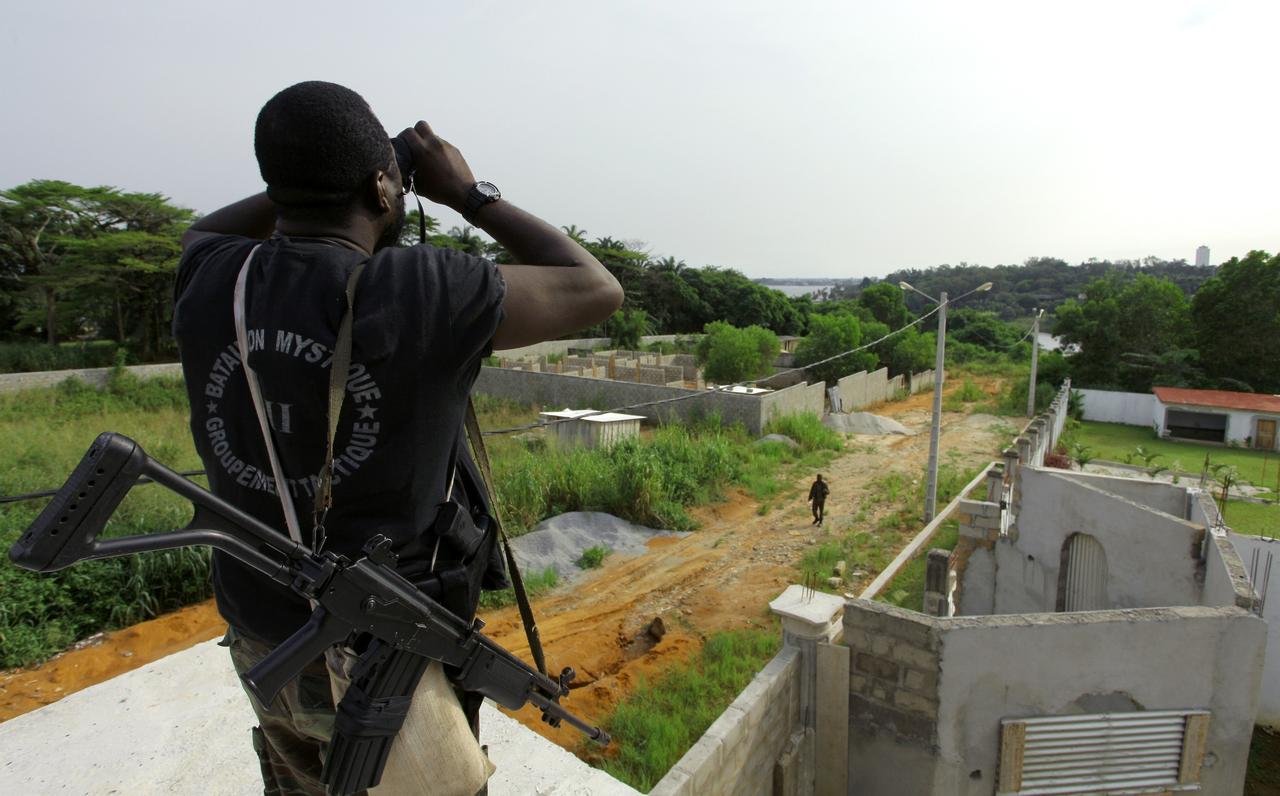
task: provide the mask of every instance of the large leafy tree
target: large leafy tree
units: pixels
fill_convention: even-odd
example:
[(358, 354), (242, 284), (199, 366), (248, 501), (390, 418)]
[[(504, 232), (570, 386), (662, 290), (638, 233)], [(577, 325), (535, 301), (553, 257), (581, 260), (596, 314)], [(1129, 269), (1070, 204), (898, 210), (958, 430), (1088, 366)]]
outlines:
[(1221, 265), (1216, 275), (1204, 283), (1193, 297), (1191, 313), (1201, 365), (1209, 376), (1219, 380), (1228, 379), (1243, 383), (1259, 392), (1280, 393), (1280, 359), (1275, 351), (1280, 337), (1280, 254), (1271, 257), (1264, 251), (1250, 251), (1244, 258), (1232, 258)]
[(772, 363), (780, 348), (777, 336), (760, 326), (736, 327), (724, 322), (717, 321), (706, 325), (704, 337), (698, 342), (697, 355), (707, 381), (722, 384), (728, 384), (765, 377), (770, 371)]
[(20, 326), (43, 330), (46, 341), (55, 344), (62, 335), (87, 329), (112, 330), (122, 343), (129, 337), (139, 343), (144, 356), (154, 356), (168, 338), (166, 330), (170, 308), (173, 271), (178, 261), (180, 235), (192, 218), (192, 212), (175, 206), (160, 194), (122, 192), (105, 186), (88, 188), (61, 181), (37, 180), (0, 193), (0, 269), (6, 276), (6, 287), (19, 289), (25, 301)]
[(873, 285), (862, 291), (857, 300), (867, 309), (875, 320), (886, 325), (892, 329), (902, 328), (911, 320), (912, 316), (906, 305), (902, 289), (896, 284), (882, 282)]
[(1125, 355), (1157, 356), (1188, 347), (1192, 341), (1190, 305), (1181, 289), (1170, 281), (1141, 274), (1126, 282), (1114, 275), (1091, 283), (1086, 289), (1084, 301), (1068, 300), (1055, 313), (1055, 330), (1067, 343), (1079, 346), (1079, 351), (1070, 358), (1073, 379), (1081, 386), (1110, 387), (1139, 392), (1149, 391), (1153, 384), (1153, 372), (1145, 368), (1125, 367)]
[(875, 368), (878, 360), (875, 354), (870, 351), (863, 351), (842, 356), (830, 362), (815, 364), (858, 347), (863, 340), (863, 327), (858, 318), (849, 313), (835, 313), (810, 316), (808, 325), (809, 333), (800, 343), (796, 352), (796, 364), (800, 366), (810, 366), (809, 371), (813, 376), (832, 384), (845, 375)]
[(19, 326), (43, 330), (47, 343), (56, 343), (59, 336), (58, 304), (67, 293), (81, 283), (73, 269), (69, 268), (65, 257), (69, 240), (93, 236), (101, 230), (95, 213), (111, 190), (107, 188), (87, 188), (56, 180), (35, 180), (0, 193), (0, 268), (7, 277), (7, 287), (18, 293), (17, 304), (22, 316)]
[(640, 344), (641, 337), (649, 331), (649, 320), (645, 311), (641, 309), (618, 310), (607, 320), (612, 344), (618, 348), (626, 350), (637, 350)]

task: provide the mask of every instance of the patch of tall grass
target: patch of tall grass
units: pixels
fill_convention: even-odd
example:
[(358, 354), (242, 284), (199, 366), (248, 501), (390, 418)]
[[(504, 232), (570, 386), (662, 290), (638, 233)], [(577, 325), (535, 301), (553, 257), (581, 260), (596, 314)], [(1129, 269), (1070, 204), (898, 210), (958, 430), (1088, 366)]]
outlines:
[(925, 585), (925, 580), (928, 551), (934, 549), (953, 550), (958, 541), (959, 533), (958, 520), (950, 519), (944, 522), (928, 546), (920, 551), (899, 573), (875, 599), (917, 611), (923, 611)]
[[(523, 583), (527, 595), (532, 598), (551, 590), (559, 584), (559, 576), (557, 570), (552, 566), (540, 572), (523, 573)], [(508, 588), (503, 590), (482, 592), (479, 602), (479, 608), (489, 610), (501, 608), (516, 604), (514, 588)]]
[(614, 737), (617, 755), (601, 758), (594, 749), (582, 748), (591, 763), (642, 792), (648, 792), (693, 745), (778, 651), (781, 642), (775, 629), (718, 633), (708, 638), (699, 655), (687, 663), (668, 670), (652, 682), (641, 682), (604, 722), (605, 729)]
[(727, 487), (740, 484), (758, 499), (765, 500), (785, 488), (787, 471), (793, 466), (815, 467), (828, 462), (843, 445), (841, 438), (813, 418), (771, 425), (769, 429), (785, 429), (797, 435), (798, 449), (782, 444), (756, 445), (740, 426), (724, 426), (714, 417), (691, 426), (668, 425), (657, 428), (645, 438), (624, 440), (604, 450), (535, 448), (507, 443), (493, 459), (500, 511), (510, 534), (523, 534), (545, 518), (569, 511), (603, 511), (648, 526), (687, 531), (696, 526), (686, 509), (719, 498)]
[[(601, 510), (658, 528), (691, 529), (695, 524), (685, 509), (718, 498), (729, 485), (742, 485), (763, 500), (785, 488), (785, 468), (821, 466), (841, 448), (841, 437), (821, 426), (816, 417), (778, 421), (769, 428), (798, 438), (798, 450), (781, 445), (755, 445), (740, 426), (726, 426), (713, 416), (689, 427), (671, 425), (604, 451), (554, 450), (538, 436), (490, 438), (500, 510), (513, 536), (546, 518), (570, 510)], [(0, 495), (10, 496), (60, 486), (100, 431), (112, 430), (136, 439), (151, 456), (178, 471), (201, 468), (190, 436), (186, 393), (181, 379), (139, 379), (118, 367), (102, 392), (72, 379), (56, 387), (0, 396), (0, 434), (7, 454), (0, 463)], [(37, 575), (0, 561), (0, 668), (30, 665), (93, 633), (119, 627), (207, 598), (211, 594), (208, 550), (188, 549), (82, 563), (54, 575)], [(107, 527), (108, 535), (132, 535), (181, 528), (191, 517), (190, 503), (158, 486), (139, 486), (132, 491)], [(484, 429), (520, 426), (536, 419), (536, 408), (477, 396), (477, 411)], [(0, 548), (7, 548), (47, 504), (47, 498), (0, 505)], [(544, 589), (556, 583), (544, 573), (531, 584)], [(501, 605), (506, 596), (485, 594), (486, 607)]]
[[(815, 582), (820, 590), (832, 591), (826, 579), (834, 574), (833, 567), (837, 561), (845, 560), (847, 573), (862, 572), (864, 576), (873, 577), (890, 564), (901, 548), (924, 526), (923, 511), (927, 482), (925, 473), (915, 480), (902, 473), (891, 472), (874, 482), (864, 510), (870, 508), (881, 513), (870, 529), (861, 521), (841, 537), (828, 540), (806, 551), (798, 565), (804, 582)], [(977, 474), (977, 469), (967, 470), (945, 464), (938, 467), (937, 504), (941, 509)]]
[[(121, 627), (209, 597), (208, 549), (188, 548), (78, 564), (54, 575), (37, 575), (18, 568), (4, 558), (0, 567), (0, 669), (32, 664), (97, 631)], [(0, 495), (10, 496), (60, 486), (100, 431), (113, 429), (136, 440), (152, 455), (177, 470), (200, 468), (188, 430), (185, 392), (180, 381), (168, 379), (140, 381), (119, 370), (105, 392), (72, 380), (57, 387), (0, 396), (0, 434), (7, 454), (0, 466)], [(128, 495), (106, 528), (106, 535), (128, 535), (176, 529), (191, 520), (190, 503), (157, 486), (138, 486)], [(48, 497), (0, 505), (0, 548), (7, 549), (46, 505)]]

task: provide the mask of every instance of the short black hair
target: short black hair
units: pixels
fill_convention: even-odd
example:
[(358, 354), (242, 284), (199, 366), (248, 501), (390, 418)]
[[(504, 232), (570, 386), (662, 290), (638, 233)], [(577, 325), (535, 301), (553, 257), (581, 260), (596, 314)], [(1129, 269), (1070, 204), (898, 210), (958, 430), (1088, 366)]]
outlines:
[(343, 86), (321, 81), (308, 81), (291, 86), (279, 92), (264, 105), (257, 118), (255, 130), (255, 151), (268, 196), (279, 205), (297, 209), (334, 207), (349, 205), (362, 184), (377, 170), (389, 170), (394, 155), (388, 135), (368, 104), (359, 94)]

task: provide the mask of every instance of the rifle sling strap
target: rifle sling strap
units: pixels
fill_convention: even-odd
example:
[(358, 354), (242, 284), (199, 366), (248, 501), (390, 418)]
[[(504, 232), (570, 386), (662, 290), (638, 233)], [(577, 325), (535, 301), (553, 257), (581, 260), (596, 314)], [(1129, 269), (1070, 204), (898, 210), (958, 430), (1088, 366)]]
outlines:
[(539, 672), (545, 675), (547, 671), (538, 628), (526, 593), (521, 575), (509, 542), (502, 527), (502, 521), (498, 514), (497, 499), (488, 458), (473, 402), (469, 397), (465, 420), (466, 432), (473, 454), (490, 497), (494, 516), (498, 526), (499, 535), (530, 651)]
[(354, 267), (347, 281), (345, 293), (346, 307), (339, 329), (329, 375), (327, 439), (325, 460), (315, 498), (314, 513), (314, 543), (317, 553), (323, 547), (325, 538), (324, 522), (332, 503), (332, 483), (334, 460), (334, 443), (351, 363), (354, 307), (354, 300), (357, 283), (368, 261), (364, 259)]

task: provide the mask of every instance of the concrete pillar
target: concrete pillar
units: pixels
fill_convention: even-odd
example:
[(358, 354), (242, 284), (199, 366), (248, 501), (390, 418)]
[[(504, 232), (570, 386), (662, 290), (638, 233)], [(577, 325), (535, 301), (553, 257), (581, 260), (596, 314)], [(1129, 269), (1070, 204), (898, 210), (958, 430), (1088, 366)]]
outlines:
[[(797, 793), (806, 796), (812, 794), (845, 793), (848, 767), (848, 702), (849, 654), (847, 649), (835, 644), (842, 629), (844, 598), (816, 591), (793, 584), (770, 604), (771, 611), (782, 619), (784, 645), (799, 649), (800, 707), (800, 727), (796, 728), (802, 739)], [(820, 690), (819, 680), (832, 685)], [(843, 673), (835, 671), (843, 664)]]
[(1003, 498), (1003, 490), (1005, 465), (998, 462), (991, 465), (987, 471), (987, 501), (999, 503)]
[(933, 616), (945, 616), (949, 614), (948, 608), (947, 591), (949, 569), (950, 551), (939, 549), (931, 549), (927, 555), (926, 564), (925, 590), (923, 612)]

